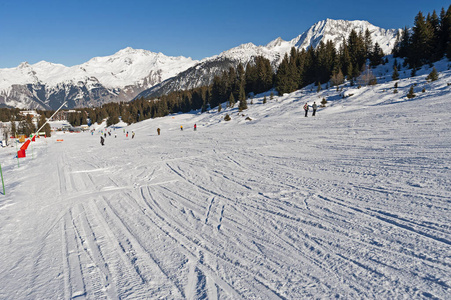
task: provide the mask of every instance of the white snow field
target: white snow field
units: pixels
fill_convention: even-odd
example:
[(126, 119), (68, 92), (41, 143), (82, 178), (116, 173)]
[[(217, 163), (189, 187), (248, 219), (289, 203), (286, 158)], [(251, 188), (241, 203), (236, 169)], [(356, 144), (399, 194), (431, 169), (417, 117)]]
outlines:
[[(315, 86), (262, 103), (263, 96), (256, 97), (242, 116), (235, 107), (207, 113), (179, 114), (141, 122), (125, 128), (137, 134), (133, 140), (118, 129), (100, 145), (100, 127), (95, 133), (59, 134), (47, 139), (37, 139), (18, 166), (14, 148), (1, 148), (0, 155), (7, 195), (0, 194), (0, 299), (365, 299), (451, 299), (451, 106), (451, 73), (445, 69), (437, 82), (425, 83), (426, 70), (418, 77), (399, 80), (398, 94), (393, 93), (393, 81), (370, 87), (345, 87), (342, 93), (354, 95), (343, 100), (333, 88), (316, 93)], [(319, 109), (316, 117), (304, 118), (303, 103), (319, 103), (324, 96), (329, 102), (326, 108)], [(416, 83), (416, 98), (405, 98), (409, 87)], [(228, 122), (222, 120), (226, 112), (233, 118)]]

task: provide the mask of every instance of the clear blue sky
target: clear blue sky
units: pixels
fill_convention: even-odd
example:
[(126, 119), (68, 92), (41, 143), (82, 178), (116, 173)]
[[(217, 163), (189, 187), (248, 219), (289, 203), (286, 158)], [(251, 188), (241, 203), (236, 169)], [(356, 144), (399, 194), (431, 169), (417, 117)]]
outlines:
[(337, 1), (271, 0), (250, 1), (246, 0), (158, 0), (126, 0), (0, 0), (0, 68), (15, 67), (25, 60), (32, 64), (42, 60), (63, 64), (69, 66), (80, 64), (96, 56), (108, 56), (128, 46), (133, 48), (150, 50), (172, 56), (187, 56), (197, 59), (208, 57), (244, 43), (251, 42), (257, 45), (263, 45), (280, 36), (286, 40), (290, 40), (305, 31), (316, 22), (326, 19), (367, 20), (377, 26), (384, 28), (401, 28), (413, 25), (415, 15), (421, 10), (425, 14), (435, 9), (439, 15), (441, 7), (449, 8), (449, 1), (436, 0), (376, 1), (359, 1), (341, 0)]

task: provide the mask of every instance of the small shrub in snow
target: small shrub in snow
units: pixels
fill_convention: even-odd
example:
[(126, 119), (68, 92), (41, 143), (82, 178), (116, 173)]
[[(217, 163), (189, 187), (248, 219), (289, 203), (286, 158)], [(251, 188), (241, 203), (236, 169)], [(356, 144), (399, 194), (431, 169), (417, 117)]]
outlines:
[(226, 114), (226, 116), (224, 118), (225, 121), (230, 121), (231, 120), (231, 116), (230, 118), (229, 114)]
[(324, 98), (322, 98), (321, 105), (321, 107), (325, 107), (327, 103), (327, 100)]
[(414, 94), (414, 90), (413, 86), (411, 86), (407, 95), (407, 99), (408, 98), (410, 99), (415, 97), (416, 95)]

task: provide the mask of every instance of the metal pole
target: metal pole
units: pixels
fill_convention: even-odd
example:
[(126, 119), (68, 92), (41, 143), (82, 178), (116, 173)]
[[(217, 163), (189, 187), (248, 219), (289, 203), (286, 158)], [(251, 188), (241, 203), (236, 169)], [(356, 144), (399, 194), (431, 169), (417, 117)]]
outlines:
[(16, 147), (16, 151), (18, 163), (18, 167), (20, 167), (19, 162), (18, 152), (17, 145), (17, 135), (15, 132), (15, 137)]
[(57, 109), (59, 110), (56, 110), (54, 114), (48, 119), (47, 120), (37, 131), (35, 134), (35, 135), (39, 133), (39, 132), (53, 117), (65, 104), (66, 106), (67, 101), (66, 101)]

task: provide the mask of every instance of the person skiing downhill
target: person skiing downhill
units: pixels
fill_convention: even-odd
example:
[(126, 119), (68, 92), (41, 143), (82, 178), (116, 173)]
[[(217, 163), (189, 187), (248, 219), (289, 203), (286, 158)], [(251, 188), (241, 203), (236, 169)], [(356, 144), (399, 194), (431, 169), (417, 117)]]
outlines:
[(305, 112), (305, 117), (309, 116), (308, 115), (308, 113), (309, 107), (307, 102), (306, 102), (303, 108), (304, 108)]
[(159, 136), (160, 134), (160, 128), (157, 128), (157, 132)]
[(104, 137), (102, 136), (100, 136), (100, 142), (103, 147), (104, 145)]
[(197, 129), (197, 124), (194, 124), (194, 131), (198, 130)]
[(312, 116), (315, 116), (317, 108), (317, 105), (315, 101), (312, 106), (313, 111)]

